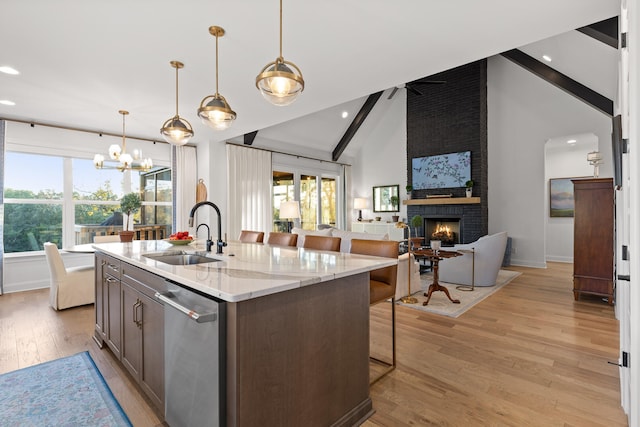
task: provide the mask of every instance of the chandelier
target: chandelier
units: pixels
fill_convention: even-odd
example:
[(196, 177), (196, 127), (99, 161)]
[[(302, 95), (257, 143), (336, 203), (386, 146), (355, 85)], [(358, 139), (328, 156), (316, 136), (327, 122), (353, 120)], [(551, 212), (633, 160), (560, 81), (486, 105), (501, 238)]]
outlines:
[(264, 67), (256, 78), (256, 85), (265, 99), (274, 105), (279, 106), (286, 106), (294, 102), (298, 96), (304, 89), (304, 81), (301, 71), (294, 63), (284, 60), (282, 53), (282, 0), (280, 0), (280, 55), (275, 61), (268, 64)]
[(94, 165), (97, 169), (116, 169), (122, 172), (126, 170), (135, 170), (148, 171), (154, 166), (151, 158), (142, 159), (142, 155), (141, 150), (135, 150), (133, 155), (127, 153), (126, 148), (125, 125), (125, 116), (129, 114), (129, 112), (124, 110), (117, 111), (122, 115), (123, 119), (122, 147), (116, 144), (111, 145), (108, 150), (109, 158), (115, 162), (120, 162), (113, 165), (105, 164), (105, 157), (100, 154), (95, 154), (93, 161)]
[(182, 146), (180, 145), (185, 145), (194, 134), (194, 133), (190, 124), (187, 120), (180, 117), (178, 113), (178, 70), (184, 67), (183, 62), (175, 61), (170, 61), (170, 65), (176, 69), (176, 115), (166, 121), (165, 121), (161, 129), (161, 133), (166, 141), (172, 144)]
[(209, 29), (210, 34), (216, 37), (216, 91), (214, 95), (209, 95), (202, 100), (198, 109), (198, 115), (204, 124), (216, 130), (224, 130), (230, 127), (233, 122), (236, 118), (236, 114), (231, 108), (224, 97), (218, 93), (218, 38), (224, 36), (225, 32), (223, 28), (216, 26), (211, 26)]

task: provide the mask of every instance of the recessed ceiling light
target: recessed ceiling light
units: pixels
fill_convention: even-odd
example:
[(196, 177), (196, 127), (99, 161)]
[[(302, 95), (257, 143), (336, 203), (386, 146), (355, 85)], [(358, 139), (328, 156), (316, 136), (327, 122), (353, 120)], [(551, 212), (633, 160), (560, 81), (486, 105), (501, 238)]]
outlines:
[(17, 75), (21, 73), (20, 72), (13, 68), (8, 66), (1, 66), (0, 68), (0, 72), (13, 75)]
[(572, 145), (576, 143), (578, 141), (574, 139), (571, 139), (567, 141), (567, 143)]
[(551, 57), (547, 55), (543, 55), (542, 57), (545, 61), (550, 62), (552, 61), (552, 58)]
[(348, 117), (348, 113), (347, 111), (343, 111), (341, 115), (342, 118), (344, 119)]
[(0, 100), (0, 104), (10, 106), (14, 106), (15, 104), (15, 102), (8, 100)]

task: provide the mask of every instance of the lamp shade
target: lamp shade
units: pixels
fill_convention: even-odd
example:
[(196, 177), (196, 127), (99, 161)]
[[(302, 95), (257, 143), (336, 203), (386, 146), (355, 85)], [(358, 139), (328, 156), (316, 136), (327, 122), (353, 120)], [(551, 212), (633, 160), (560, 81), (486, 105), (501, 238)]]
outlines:
[(363, 198), (355, 198), (354, 201), (354, 209), (366, 209), (367, 207), (367, 199)]
[(300, 214), (299, 203), (298, 201), (283, 201), (280, 205), (280, 219), (295, 219), (300, 218)]

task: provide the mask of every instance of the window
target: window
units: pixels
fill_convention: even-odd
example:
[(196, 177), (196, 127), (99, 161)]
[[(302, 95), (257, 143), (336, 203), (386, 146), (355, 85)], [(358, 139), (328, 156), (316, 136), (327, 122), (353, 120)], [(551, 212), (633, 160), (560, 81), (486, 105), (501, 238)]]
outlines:
[(122, 216), (118, 211), (120, 198), (126, 193), (144, 188), (143, 197), (143, 209), (134, 220), (134, 229), (138, 230), (138, 238), (159, 238), (166, 235), (172, 221), (171, 204), (171, 171), (163, 167), (147, 173), (135, 171), (121, 172), (117, 170), (95, 169), (92, 160), (7, 151), (5, 158), (5, 189), (4, 246), (5, 253), (39, 251), (43, 249), (43, 242), (54, 242), (60, 247), (92, 242), (94, 235), (115, 234), (122, 229)]
[(273, 171), (273, 226), (272, 231), (283, 232), (288, 232), (288, 220), (284, 218), (280, 218), (280, 205), (282, 201), (295, 200), (295, 195), (294, 178), (293, 173), (287, 172)]
[(5, 198), (4, 231), (4, 253), (20, 252), (42, 250), (44, 242), (49, 241), (60, 244), (62, 240), (63, 204), (63, 159), (54, 157), (10, 152), (5, 153), (5, 183), (4, 194)]
[(300, 216), (299, 223), (301, 228), (314, 231), (319, 223), (337, 226), (337, 200), (336, 185), (337, 177), (311, 174), (300, 174), (273, 170), (273, 231), (288, 231), (288, 219), (279, 217), (280, 202), (290, 200), (298, 200), (300, 204)]

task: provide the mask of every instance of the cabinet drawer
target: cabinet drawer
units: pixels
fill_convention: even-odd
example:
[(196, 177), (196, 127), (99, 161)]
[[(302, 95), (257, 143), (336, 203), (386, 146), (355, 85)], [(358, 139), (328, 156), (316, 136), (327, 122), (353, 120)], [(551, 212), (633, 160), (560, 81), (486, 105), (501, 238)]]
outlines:
[(115, 258), (104, 256), (104, 260), (106, 263), (104, 267), (104, 272), (109, 275), (119, 279), (121, 274), (121, 262)]

